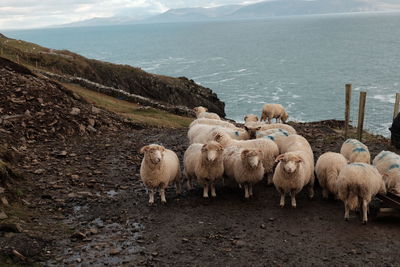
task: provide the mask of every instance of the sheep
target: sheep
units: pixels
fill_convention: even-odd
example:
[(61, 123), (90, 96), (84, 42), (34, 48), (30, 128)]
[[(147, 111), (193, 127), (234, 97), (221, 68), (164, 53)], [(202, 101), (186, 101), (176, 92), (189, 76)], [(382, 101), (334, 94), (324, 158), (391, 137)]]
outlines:
[(193, 110), (195, 111), (197, 119), (198, 118), (204, 118), (220, 120), (221, 119), (219, 115), (215, 113), (207, 112), (208, 110), (207, 108), (200, 106), (199, 107), (195, 107)]
[(294, 209), (297, 206), (295, 197), (302, 189), (302, 188), (308, 184), (309, 190), (309, 196), (311, 199), (314, 195), (313, 185), (314, 187), (313, 163), (309, 157), (309, 153), (302, 151), (292, 151), (280, 155), (276, 158), (276, 162), (279, 162), (275, 170), (273, 177), (273, 182), (277, 190), (280, 194), (280, 207), (285, 207), (285, 198), (286, 194), (290, 194), (291, 198), (291, 204)]
[(286, 139), (290, 134), (286, 131), (282, 129), (272, 129), (265, 131), (261, 131), (257, 132), (257, 138), (267, 138), (273, 141), (277, 144), (279, 151), (279, 153), (282, 153), (282, 149), (281, 148), (286, 141)]
[(200, 124), (204, 124), (217, 126), (221, 126), (227, 128), (237, 128), (235, 125), (229, 122), (220, 120), (203, 118), (201, 118), (193, 121), (189, 126), (189, 128), (193, 127), (195, 125)]
[(379, 172), (383, 177), (387, 190), (396, 194), (400, 194), (400, 156), (395, 153), (388, 151), (382, 151), (373, 159), (373, 165), (377, 168)]
[(179, 160), (175, 152), (156, 144), (151, 144), (141, 148), (139, 153), (144, 154), (140, 169), (140, 176), (143, 183), (149, 191), (149, 205), (154, 203), (154, 192), (156, 188), (160, 188), (161, 202), (166, 204), (165, 190), (171, 182), (175, 182), (176, 186), (176, 193), (181, 194), (181, 176)]
[(330, 152), (326, 152), (319, 157), (316, 163), (315, 168), (315, 172), (318, 180), (323, 190), (322, 192), (323, 198), (327, 199), (330, 193), (337, 197), (337, 180), (340, 172), (343, 167), (347, 165), (348, 161), (342, 154), (338, 153)]
[(192, 186), (192, 181), (195, 177), (199, 183), (203, 185), (203, 197), (208, 198), (209, 187), (211, 187), (211, 196), (216, 197), (215, 185), (218, 180), (221, 179), (224, 173), (223, 154), (223, 147), (217, 142), (212, 141), (205, 144), (193, 144), (189, 146), (184, 155), (184, 173), (188, 180), (188, 188), (190, 189)]
[(338, 179), (337, 186), (339, 199), (343, 201), (345, 206), (345, 212), (344, 217), (346, 221), (349, 219), (349, 211), (354, 210), (362, 203), (363, 219), (362, 218), (363, 225), (367, 223), (368, 217), (367, 219), (368, 206), (373, 196), (379, 193), (384, 194), (386, 193), (386, 187), (381, 175), (375, 167), (369, 164), (363, 163), (350, 163), (341, 169)]
[[(302, 151), (306, 152), (309, 156), (310, 162), (314, 163), (314, 159), (313, 152), (309, 143), (304, 137), (296, 134), (292, 134), (294, 135), (289, 135), (280, 145), (279, 149), (281, 154), (288, 152), (295, 151)], [(314, 168), (312, 168), (312, 171), (314, 171)]]
[(260, 121), (266, 121), (268, 118), (268, 122), (271, 124), (272, 119), (275, 118), (277, 123), (279, 119), (280, 120), (285, 124), (288, 118), (288, 115), (283, 106), (279, 104), (265, 104), (263, 107)]
[(278, 128), (285, 130), (290, 134), (297, 134), (296, 130), (291, 126), (286, 124), (276, 123), (274, 124), (266, 124), (258, 125), (260, 128), (261, 126), (260, 131), (266, 131), (272, 129), (280, 129)]
[(359, 141), (355, 139), (347, 139), (343, 144), (341, 148), (340, 153), (344, 155), (351, 163), (358, 162), (360, 162), (370, 164), (371, 159), (369, 151), (367, 146)]
[(272, 141), (268, 139), (241, 140), (237, 140), (233, 139), (227, 134), (221, 131), (217, 131), (214, 136), (214, 140), (221, 144), (225, 148), (231, 146), (248, 149), (258, 149), (262, 151), (263, 155), (263, 161), (262, 159), (265, 174), (268, 178), (269, 181), (271, 181), (270, 174), (272, 174), (275, 163), (275, 157), (279, 154), (279, 150), (276, 144)]
[(224, 157), (224, 161), (225, 175), (235, 180), (242, 188), (243, 185), (245, 192), (245, 197), (246, 199), (253, 196), (253, 185), (256, 183), (261, 181), (264, 175), (264, 168), (262, 162), (263, 154), (261, 150), (253, 149), (247, 149), (235, 147), (230, 147), (225, 150), (223, 155)]
[(249, 133), (244, 130), (240, 128), (232, 129), (234, 128), (227, 128), (218, 126), (202, 124), (197, 124), (192, 127), (189, 130), (187, 134), (189, 141), (190, 144), (197, 143), (201, 143), (203, 144), (209, 141), (213, 141), (214, 133), (217, 131), (222, 131), (228, 134), (231, 138), (239, 140), (246, 140), (250, 139), (250, 137)]
[(257, 115), (253, 114), (249, 114), (244, 117), (244, 121), (245, 123), (254, 122), (258, 122), (259, 120)]

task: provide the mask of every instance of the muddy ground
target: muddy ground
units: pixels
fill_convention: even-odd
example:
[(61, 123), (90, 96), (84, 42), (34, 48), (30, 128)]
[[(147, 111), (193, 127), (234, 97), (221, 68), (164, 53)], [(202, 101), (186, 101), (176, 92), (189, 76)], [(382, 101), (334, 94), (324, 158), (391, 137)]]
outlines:
[[(0, 245), (4, 263), (14, 261), (20, 264), (52, 266), (181, 266), (308, 266), (312, 265), (359, 266), (399, 266), (400, 218), (394, 215), (379, 216), (363, 226), (357, 215), (353, 213), (349, 222), (343, 220), (343, 203), (333, 200), (322, 200), (319, 187), (314, 200), (309, 200), (304, 192), (300, 193), (296, 209), (289, 207), (279, 208), (279, 195), (274, 188), (263, 183), (256, 185), (254, 199), (245, 201), (241, 189), (234, 187), (217, 187), (217, 199), (204, 200), (199, 187), (190, 192), (186, 190), (182, 196), (177, 196), (171, 187), (167, 193), (167, 205), (161, 205), (159, 199), (155, 206), (147, 206), (148, 197), (139, 179), (141, 156), (137, 153), (141, 146), (151, 143), (159, 143), (176, 151), (181, 159), (187, 146), (186, 130), (145, 129), (120, 132), (106, 132), (101, 135), (78, 137), (65, 143), (51, 141), (44, 144), (32, 145), (29, 159), (23, 159), (20, 164), (26, 174), (26, 179), (11, 182), (14, 189), (18, 189), (18, 197), (8, 196), (12, 206), (6, 211), (8, 215), (18, 221), (23, 229), (22, 233), (0, 233)], [(343, 139), (323, 123), (311, 124), (296, 124), (296, 129), (310, 140), (317, 158), (324, 151), (338, 151)], [(384, 139), (368, 144), (374, 157), (381, 149), (387, 149), (388, 143)], [(13, 250), (23, 255), (19, 257)]]

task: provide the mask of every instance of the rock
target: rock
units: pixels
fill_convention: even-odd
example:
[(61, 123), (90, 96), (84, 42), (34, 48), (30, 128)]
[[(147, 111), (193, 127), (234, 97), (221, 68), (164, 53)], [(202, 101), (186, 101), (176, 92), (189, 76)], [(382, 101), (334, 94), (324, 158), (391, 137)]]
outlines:
[(87, 129), (91, 132), (96, 133), (97, 131), (95, 128), (90, 125), (86, 127), (88, 128)]
[(3, 220), (8, 218), (7, 214), (5, 212), (1, 211), (0, 214), (0, 220)]
[(182, 238), (183, 243), (184, 242), (188, 242), (190, 240), (186, 238)]
[(63, 150), (65, 151), (62, 151), (57, 154), (56, 153), (56, 157), (63, 158), (61, 157), (66, 157), (68, 153), (66, 152), (68, 151)]
[(94, 127), (96, 122), (95, 121), (94, 119), (88, 119), (88, 122), (90, 126)]
[(92, 235), (98, 234), (98, 230), (95, 228), (90, 228), (89, 231)]
[(74, 179), (79, 179), (80, 178), (79, 175), (71, 175), (71, 178)]
[(98, 114), (102, 111), (98, 108), (93, 106), (92, 109), (92, 113), (97, 114)]
[(72, 108), (71, 112), (69, 113), (72, 115), (79, 115), (81, 110), (78, 108)]
[(76, 93), (74, 92), (73, 91), (72, 95), (74, 99), (79, 100), (82, 98)]
[(87, 236), (83, 233), (78, 231), (79, 232), (74, 232), (71, 236), (71, 238), (80, 239), (85, 239), (86, 237)]
[(43, 169), (38, 169), (34, 171), (34, 175), (35, 174), (39, 175), (45, 173), (45, 170)]
[(242, 240), (234, 240), (232, 243), (237, 246), (240, 247), (242, 247), (246, 245), (246, 242)]
[(119, 249), (113, 248), (115, 249), (111, 249), (109, 252), (110, 255), (117, 255), (121, 253), (121, 250)]
[(1, 187), (0, 188), (0, 194), (4, 193), (5, 192), (5, 188)]
[(265, 229), (266, 229), (266, 225), (265, 224), (261, 224), (260, 227), (260, 228)]
[(7, 199), (5, 198), (7, 197), (1, 197), (1, 201), (4, 206), (9, 206), (9, 203)]
[(270, 220), (268, 221), (272, 221), (271, 222), (275, 220), (276, 219), (272, 217), (268, 219)]
[(156, 252), (152, 252), (151, 254), (152, 256), (156, 256), (160, 253)]

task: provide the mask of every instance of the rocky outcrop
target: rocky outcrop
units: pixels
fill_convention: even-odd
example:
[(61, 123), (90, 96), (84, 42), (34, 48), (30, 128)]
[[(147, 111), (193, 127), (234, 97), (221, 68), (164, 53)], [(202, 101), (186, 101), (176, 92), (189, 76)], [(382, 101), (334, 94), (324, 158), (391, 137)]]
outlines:
[[(147, 73), (139, 68), (132, 67), (127, 65), (114, 64), (86, 58), (70, 51), (49, 49), (22, 41), (18, 41), (19, 46), (22, 42), (25, 47), (33, 47), (36, 49), (27, 49), (21, 50), (18, 45), (13, 45), (16, 40), (8, 39), (4, 42), (0, 42), (0, 47), (5, 54), (18, 59), (19, 63), (25, 63), (39, 68), (39, 69), (60, 75), (67, 76), (79, 77), (104, 86), (122, 90), (128, 93), (152, 99), (157, 101), (164, 105), (185, 106), (191, 109), (197, 106), (206, 106), (210, 111), (225, 117), (224, 104), (212, 90), (199, 85), (192, 80), (182, 77), (177, 78)], [(0, 39), (6, 38), (1, 36)]]

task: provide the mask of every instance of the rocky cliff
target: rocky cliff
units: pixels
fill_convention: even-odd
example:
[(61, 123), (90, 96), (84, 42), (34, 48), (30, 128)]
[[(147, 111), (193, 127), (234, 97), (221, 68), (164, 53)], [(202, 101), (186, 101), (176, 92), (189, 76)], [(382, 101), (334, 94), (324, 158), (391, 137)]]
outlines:
[(46, 48), (27, 42), (11, 39), (0, 35), (0, 48), (2, 52), (2, 56), (8, 57), (21, 63), (28, 64), (40, 69), (62, 75), (79, 77), (107, 86), (123, 90), (127, 92), (156, 100), (172, 105), (177, 105), (186, 106), (190, 108), (201, 105), (207, 107), (210, 111), (215, 112), (224, 117), (224, 104), (211, 89), (203, 87), (184, 77), (177, 78), (147, 73), (139, 68), (132, 67), (127, 65), (119, 65), (86, 58), (77, 54), (64, 50), (55, 50)]

